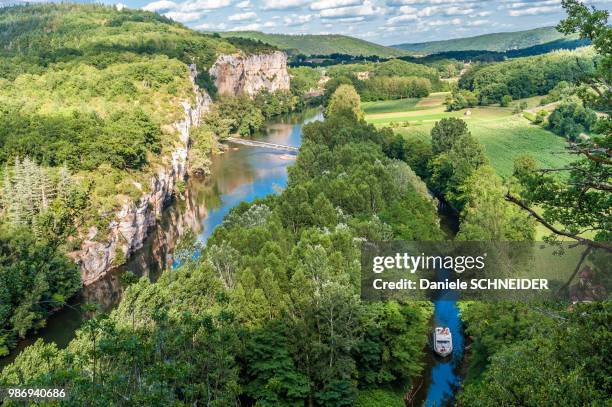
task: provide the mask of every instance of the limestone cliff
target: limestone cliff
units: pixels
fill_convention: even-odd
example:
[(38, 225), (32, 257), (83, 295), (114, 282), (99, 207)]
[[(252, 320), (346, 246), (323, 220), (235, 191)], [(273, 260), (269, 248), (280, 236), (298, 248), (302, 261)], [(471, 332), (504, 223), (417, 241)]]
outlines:
[(214, 79), (219, 94), (236, 95), (243, 93), (250, 95), (254, 95), (263, 89), (273, 92), (277, 90), (289, 90), (290, 80), (287, 68), (287, 57), (283, 52), (278, 51), (265, 54), (245, 55), (241, 54), (231, 55), (221, 55), (210, 69), (209, 73)]
[[(195, 84), (197, 73), (195, 66), (190, 66), (191, 78), (196, 99), (194, 107), (183, 101), (184, 119), (174, 124), (180, 135), (178, 145), (166, 161), (151, 178), (149, 192), (143, 195), (138, 201), (124, 204), (117, 213), (107, 231), (99, 231), (93, 226), (85, 235), (80, 249), (69, 254), (80, 266), (83, 284), (87, 286), (107, 276), (109, 271), (123, 263), (142, 247), (148, 235), (156, 224), (162, 212), (172, 196), (178, 182), (184, 180), (187, 170), (187, 163), (190, 140), (189, 129), (199, 124), (201, 116), (211, 109), (212, 100), (209, 95)], [(252, 55), (221, 55), (217, 60), (209, 72), (214, 78), (219, 93), (235, 95), (243, 93), (254, 95), (264, 88), (270, 91), (289, 90), (289, 75), (287, 69), (287, 56), (281, 52)], [(101, 241), (93, 238), (100, 234), (108, 236)]]
[(83, 284), (88, 285), (102, 278), (114, 266), (123, 262), (137, 250), (141, 248), (151, 227), (155, 225), (165, 206), (171, 198), (177, 183), (185, 178), (187, 167), (187, 157), (190, 137), (189, 132), (190, 128), (199, 124), (200, 117), (209, 110), (212, 102), (210, 96), (195, 84), (197, 73), (195, 66), (191, 66), (190, 70), (193, 87), (196, 96), (195, 106), (183, 101), (183, 107), (185, 112), (184, 119), (174, 124), (179, 134), (179, 143), (170, 156), (166, 158), (166, 164), (160, 167), (152, 177), (150, 183), (150, 192), (143, 195), (138, 202), (130, 202), (123, 205), (110, 225), (106, 238), (102, 241), (91, 240), (99, 231), (94, 227), (88, 232), (80, 249), (70, 254), (80, 266)]

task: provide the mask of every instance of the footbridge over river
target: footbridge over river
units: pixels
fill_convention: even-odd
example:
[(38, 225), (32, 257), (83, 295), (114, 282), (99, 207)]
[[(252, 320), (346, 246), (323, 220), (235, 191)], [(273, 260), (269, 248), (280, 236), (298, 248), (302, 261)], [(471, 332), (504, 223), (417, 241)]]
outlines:
[(284, 145), (256, 140), (232, 137), (228, 137), (225, 141), (229, 143), (258, 147), (290, 152), (297, 153), (299, 149), (298, 147)]

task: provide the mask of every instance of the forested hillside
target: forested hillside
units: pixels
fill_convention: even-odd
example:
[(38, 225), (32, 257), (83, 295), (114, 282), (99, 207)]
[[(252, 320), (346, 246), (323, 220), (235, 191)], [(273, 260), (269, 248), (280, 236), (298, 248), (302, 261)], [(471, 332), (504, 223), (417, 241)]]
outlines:
[(573, 82), (589, 76), (595, 71), (596, 61), (596, 56), (592, 48), (582, 48), (574, 51), (555, 51), (547, 54), (531, 57), (519, 58), (492, 64), (474, 64), (459, 80), (459, 88), (474, 92), (480, 104), (486, 105), (500, 102), (503, 97), (507, 95), (514, 99), (519, 99), (539, 95), (544, 95), (554, 88), (561, 81)]
[(327, 97), (341, 84), (350, 84), (357, 90), (363, 101), (385, 100), (415, 97), (425, 97), (433, 90), (440, 90), (442, 84), (439, 78), (439, 72), (435, 69), (425, 65), (408, 62), (397, 59), (393, 59), (388, 61), (379, 63), (350, 64), (333, 66), (327, 69), (326, 73), (331, 78), (325, 85)]
[(526, 48), (566, 38), (567, 37), (557, 31), (555, 27), (543, 27), (530, 30), (513, 32), (494, 33), (465, 38), (419, 43), (409, 43), (393, 45), (394, 48), (422, 54), (432, 54), (451, 51), (480, 50), (483, 51), (496, 51), (503, 52), (509, 50)]
[(406, 52), (396, 49), (380, 45), (356, 38), (343, 35), (301, 35), (271, 34), (254, 31), (236, 31), (234, 32), (223, 32), (219, 33), (223, 38), (233, 37), (246, 38), (260, 41), (275, 46), (292, 54), (317, 55), (342, 54), (357, 56), (365, 56), (394, 57), (408, 54)]
[(86, 323), (66, 350), (59, 350), (53, 345), (40, 342), (24, 351), (14, 364), (3, 370), (0, 383), (30, 383), (69, 387), (74, 404), (103, 405), (122, 403), (125, 397), (147, 405), (189, 404), (208, 399), (211, 405), (227, 406), (239, 403), (292, 406), (350, 406), (376, 389), (401, 404), (401, 395), (410, 385), (410, 380), (421, 372), (421, 353), (426, 341), (430, 303), (369, 303), (359, 300), (361, 240), (416, 239), (436, 240), (441, 238), (435, 207), (423, 184), (406, 163), (392, 158), (398, 137), (386, 130), (380, 131), (358, 119), (360, 97), (349, 87), (339, 88), (330, 102), (325, 122), (311, 123), (304, 128), (304, 142), (295, 165), (291, 168), (286, 191), (259, 201), (239, 204), (216, 230), (197, 260), (190, 251), (178, 260), (184, 265), (163, 275), (156, 284), (143, 279), (129, 288), (119, 308), (107, 318), (97, 317)]
[[(99, 5), (49, 4), (0, 8), (0, 352), (1, 356), (32, 328), (40, 327), (49, 312), (60, 307), (80, 286), (78, 270), (64, 254), (78, 248), (84, 239), (103, 240), (119, 206), (126, 202), (135, 201), (148, 191), (150, 174), (167, 159), (179, 141), (178, 130), (171, 125), (186, 115), (181, 102), (193, 104), (195, 100), (188, 64), (194, 63), (204, 73), (220, 53), (237, 51), (236, 47), (226, 41), (192, 31), (168, 19), (149, 12), (117, 9)], [(210, 78), (202, 73), (196, 80), (203, 87), (212, 89)]]

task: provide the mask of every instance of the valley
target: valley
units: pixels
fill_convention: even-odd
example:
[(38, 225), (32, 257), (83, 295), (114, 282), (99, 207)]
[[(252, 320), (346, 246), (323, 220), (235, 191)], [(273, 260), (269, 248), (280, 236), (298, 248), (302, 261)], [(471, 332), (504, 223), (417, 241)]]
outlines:
[[(551, 168), (566, 165), (572, 160), (571, 156), (562, 153), (565, 145), (564, 141), (553, 133), (534, 125), (520, 113), (513, 113), (514, 106), (502, 107), (489, 106), (469, 108), (447, 113), (444, 101), (449, 93), (434, 93), (426, 98), (410, 100), (367, 102), (362, 105), (368, 122), (378, 127), (390, 127), (408, 139), (416, 139), (429, 141), (429, 135), (434, 124), (442, 118), (451, 117), (460, 118), (466, 122), (469, 130), (484, 147), (491, 164), (501, 176), (508, 177), (512, 175), (514, 159), (525, 154), (530, 154), (535, 157), (540, 167)], [(512, 104), (526, 103), (526, 109), (538, 108), (541, 96), (515, 101)]]
[[(257, 14), (251, 1), (213, 5), (202, 12), (200, 3), (158, 2), (138, 6), (60, 3), (0, 6), (0, 386), (64, 388), (70, 396), (52, 405), (373, 407), (539, 405), (608, 405), (611, 392), (606, 351), (612, 329), (610, 270), (610, 209), (611, 65), (609, 12), (564, 0), (559, 26), (529, 30), (387, 46), (346, 35), (301, 33), (308, 24), (372, 24), (382, 10), (402, 12), (381, 26), (396, 38), (393, 20), (419, 32), (426, 26), (415, 21), (442, 9), (419, 4), (347, 5), (266, 3)], [(553, 279), (551, 300), (508, 302), (488, 294), (465, 298), (442, 282), (464, 271), (452, 265), (434, 269), (441, 291), (412, 297), (368, 294), (366, 254), (373, 246), (425, 241), (441, 252), (446, 243), (479, 245), (492, 259), (482, 276), (506, 281), (507, 264), (518, 264), (511, 272), (539, 273), (528, 278), (556, 277), (565, 266), (568, 280)], [(432, 332), (448, 332), (452, 349), (442, 353)], [(253, 31), (285, 22), (288, 33)], [(209, 22), (226, 8), (237, 10), (223, 22)], [(559, 256), (538, 264), (536, 248)], [(257, 22), (226, 31), (216, 29), (251, 19)], [(21, 402), (1, 392), (0, 403), (11, 406)], [(47, 405), (49, 400), (27, 400), (28, 405)], [(507, 14), (527, 13), (521, 4)], [(570, 256), (560, 257), (565, 246), (573, 249)]]

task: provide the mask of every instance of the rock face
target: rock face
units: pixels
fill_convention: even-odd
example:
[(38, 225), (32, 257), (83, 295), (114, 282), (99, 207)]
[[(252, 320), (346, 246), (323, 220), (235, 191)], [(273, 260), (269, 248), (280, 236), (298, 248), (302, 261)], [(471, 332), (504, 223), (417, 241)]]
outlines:
[(209, 71), (209, 73), (214, 79), (219, 94), (236, 95), (244, 93), (253, 96), (263, 89), (273, 92), (277, 90), (289, 90), (290, 80), (287, 68), (287, 57), (283, 52), (277, 51), (266, 54), (244, 55), (221, 55), (216, 61)]
[[(108, 272), (125, 261), (141, 248), (152, 228), (161, 216), (162, 211), (172, 198), (177, 182), (184, 180), (187, 170), (187, 161), (190, 138), (189, 131), (191, 127), (199, 124), (201, 116), (210, 110), (212, 103), (211, 97), (194, 83), (197, 75), (196, 67), (192, 64), (190, 71), (196, 101), (194, 107), (183, 101), (185, 113), (184, 119), (174, 124), (180, 135), (178, 145), (166, 161), (151, 178), (149, 192), (143, 195), (138, 202), (127, 203), (122, 206), (109, 226), (108, 231), (102, 233), (106, 238), (102, 241), (93, 240), (99, 232), (94, 226), (86, 235), (80, 249), (69, 254), (80, 267), (83, 284), (87, 286), (107, 276)], [(263, 89), (273, 92), (277, 90), (289, 90), (289, 75), (287, 71), (287, 56), (280, 51), (267, 54), (249, 55), (221, 55), (217, 60), (209, 72), (215, 79), (215, 83), (220, 94), (237, 95), (243, 93), (254, 95)]]
[(192, 65), (190, 69), (191, 77), (196, 98), (195, 106), (182, 102), (185, 113), (184, 119), (174, 124), (179, 133), (179, 144), (167, 159), (165, 164), (151, 177), (150, 192), (143, 195), (137, 203), (130, 202), (123, 205), (110, 225), (105, 242), (91, 240), (99, 232), (94, 227), (90, 230), (79, 250), (71, 253), (71, 257), (75, 260), (80, 267), (83, 284), (88, 285), (102, 278), (114, 266), (121, 263), (137, 250), (141, 248), (151, 227), (155, 225), (163, 210), (172, 197), (177, 182), (184, 180), (187, 169), (187, 157), (189, 146), (189, 129), (199, 124), (201, 116), (210, 109), (212, 101), (207, 93), (199, 89), (195, 82), (197, 74), (196, 67)]

